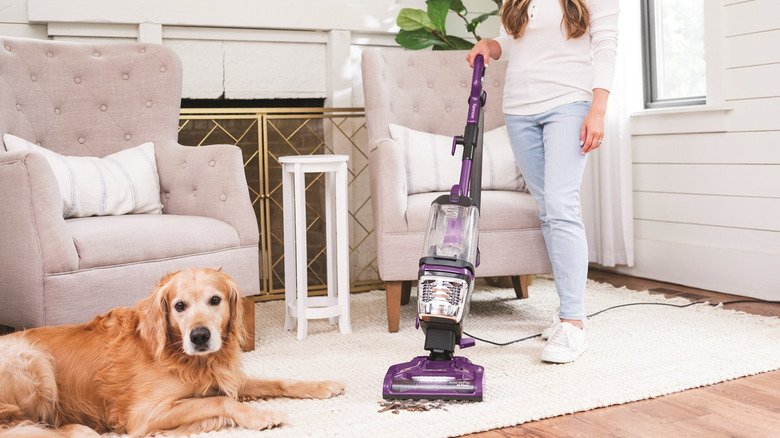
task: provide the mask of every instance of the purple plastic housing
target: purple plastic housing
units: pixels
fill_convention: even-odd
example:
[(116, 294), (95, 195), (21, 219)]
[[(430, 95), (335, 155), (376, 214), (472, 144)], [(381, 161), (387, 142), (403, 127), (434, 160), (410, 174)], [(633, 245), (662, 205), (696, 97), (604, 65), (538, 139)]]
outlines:
[(481, 55), (476, 57), (474, 61), (470, 96), (468, 101), (469, 103), (469, 107), (467, 119), (467, 124), (476, 125), (478, 124), (479, 116), (479, 110), (482, 104), (482, 86), (483, 80), (484, 60)]
[(484, 375), (484, 367), (474, 364), (464, 357), (457, 356), (447, 361), (433, 361), (424, 356), (418, 356), (409, 362), (397, 364), (390, 367), (385, 376), (383, 386), (383, 399), (423, 399), (466, 400), (481, 401), (483, 397)]
[(428, 272), (446, 272), (459, 275), (464, 277), (468, 277), (470, 281), (473, 281), (475, 277), (471, 270), (466, 268), (459, 268), (450, 266), (436, 265), (430, 265), (424, 264), (420, 266), (419, 273)]

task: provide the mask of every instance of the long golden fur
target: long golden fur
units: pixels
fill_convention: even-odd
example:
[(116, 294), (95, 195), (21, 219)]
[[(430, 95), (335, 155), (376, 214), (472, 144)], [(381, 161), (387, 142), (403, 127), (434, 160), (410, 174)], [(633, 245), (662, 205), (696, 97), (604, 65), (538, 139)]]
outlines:
[(205, 432), (230, 427), (261, 430), (281, 425), (287, 417), (279, 412), (259, 410), (240, 401), (281, 396), (297, 398), (329, 398), (343, 393), (343, 386), (335, 381), (309, 382), (247, 378), (240, 368), (239, 355), (244, 332), (239, 308), (240, 294), (236, 283), (224, 273), (210, 269), (195, 268), (166, 275), (158, 282), (153, 293), (132, 308), (117, 308), (83, 325), (36, 328), (0, 337), (0, 437), (65, 435), (82, 437), (110, 431), (138, 436), (158, 434), (178, 435)]

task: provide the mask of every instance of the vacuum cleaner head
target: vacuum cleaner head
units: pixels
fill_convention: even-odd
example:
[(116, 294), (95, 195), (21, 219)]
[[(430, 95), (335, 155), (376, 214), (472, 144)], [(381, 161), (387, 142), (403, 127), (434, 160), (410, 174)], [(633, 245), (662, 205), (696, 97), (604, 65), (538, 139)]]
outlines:
[(431, 360), (425, 356), (418, 356), (409, 362), (393, 365), (386, 373), (383, 386), (383, 399), (430, 399), (483, 401), (484, 367), (473, 364), (465, 357), (454, 357), (450, 360), (438, 361)]

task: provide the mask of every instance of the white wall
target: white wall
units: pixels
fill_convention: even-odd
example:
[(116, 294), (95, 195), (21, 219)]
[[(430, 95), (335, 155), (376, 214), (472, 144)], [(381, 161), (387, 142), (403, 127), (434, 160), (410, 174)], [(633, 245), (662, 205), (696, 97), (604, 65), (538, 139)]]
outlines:
[(773, 0), (706, 0), (705, 4), (708, 53), (708, 103), (705, 107), (683, 109), (647, 110), (634, 114), (632, 123), (635, 235), (635, 267), (617, 269), (624, 273), (740, 295), (780, 300), (780, 80), (780, 19), (780, 2)]
[(3, 34), (69, 40), (131, 39), (165, 44), (178, 52), (184, 65), (183, 97), (212, 99), (221, 97), (247, 99), (280, 98), (326, 98), (328, 106), (348, 107), (362, 105), (362, 98), (351, 93), (353, 77), (358, 71), (351, 52), (353, 47), (394, 45), (392, 30), (399, 7), (389, 0), (352, 1), (324, 0), (307, 0), (292, 2), (244, 0), (134, 0), (76, 0), (65, 2), (57, 0), (0, 0), (0, 30)]
[[(361, 107), (363, 102), (360, 75), (360, 53), (367, 47), (398, 47), (394, 41), (396, 16), (402, 7), (426, 8), (424, 0), (309, 0), (287, 1), (252, 0), (69, 0), (0, 0), (0, 34), (6, 35), (67, 40), (129, 39), (166, 44), (181, 56), (184, 67), (183, 97), (213, 99), (221, 97), (239, 99), (292, 98), (325, 98), (327, 107)], [(477, 14), (490, 9), (495, 4), (488, 0), (466, 0), (466, 4)], [(451, 20), (450, 29), (464, 28), (456, 18)], [(497, 20), (485, 26), (496, 26)]]
[(27, 11), (27, 4), (26, 0), (0, 0), (0, 35), (33, 38), (46, 38), (46, 27), (42, 25), (37, 25), (29, 23)]

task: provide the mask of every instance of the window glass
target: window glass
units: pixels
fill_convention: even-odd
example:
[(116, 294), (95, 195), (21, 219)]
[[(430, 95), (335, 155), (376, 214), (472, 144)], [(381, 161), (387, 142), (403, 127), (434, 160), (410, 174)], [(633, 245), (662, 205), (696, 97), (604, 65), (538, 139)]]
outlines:
[(644, 0), (645, 4), (644, 12), (646, 64), (646, 101), (648, 107), (705, 103), (706, 89), (705, 38), (704, 27), (704, 0)]

